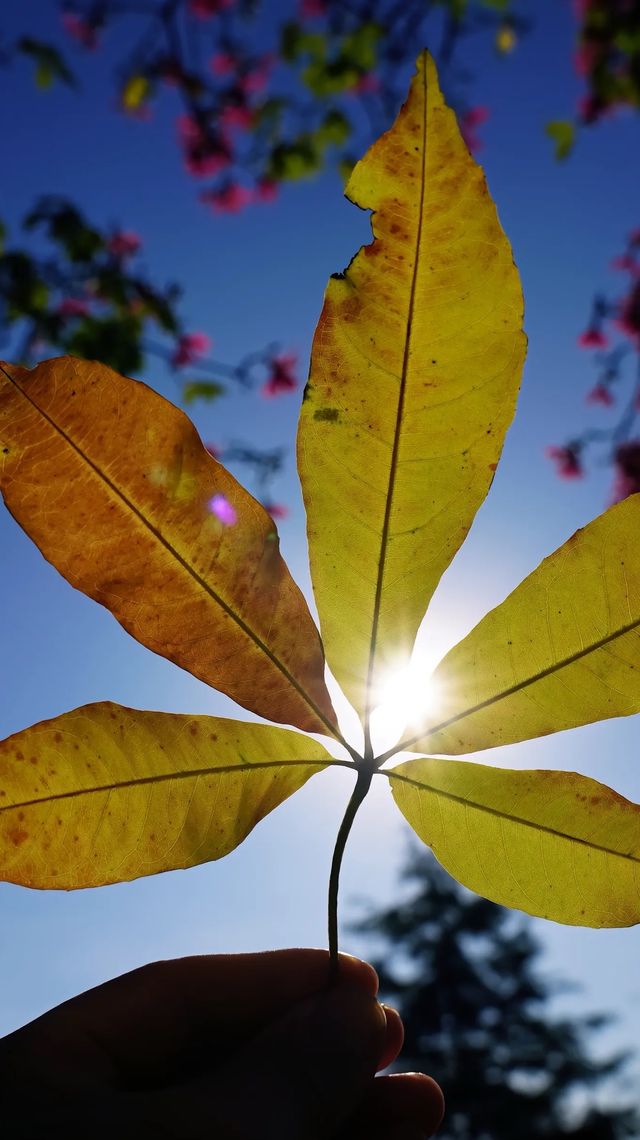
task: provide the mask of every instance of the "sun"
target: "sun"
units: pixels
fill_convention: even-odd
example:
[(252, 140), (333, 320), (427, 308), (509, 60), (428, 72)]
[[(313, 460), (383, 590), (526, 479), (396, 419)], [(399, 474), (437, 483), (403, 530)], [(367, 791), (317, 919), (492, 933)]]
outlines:
[(371, 736), (375, 754), (380, 754), (396, 744), (405, 730), (425, 723), (425, 717), (436, 713), (440, 702), (439, 686), (433, 677), (436, 661), (422, 652), (415, 654), (409, 665), (390, 670), (378, 688), (376, 703), (371, 715)]

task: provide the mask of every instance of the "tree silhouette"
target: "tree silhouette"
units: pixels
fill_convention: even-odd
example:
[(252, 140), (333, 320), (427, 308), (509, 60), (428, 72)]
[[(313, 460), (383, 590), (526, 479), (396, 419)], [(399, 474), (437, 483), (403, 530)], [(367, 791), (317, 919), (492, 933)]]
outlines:
[(398, 1007), (406, 1027), (402, 1066), (429, 1072), (443, 1085), (448, 1110), (439, 1134), (440, 1140), (595, 1140), (615, 1140), (638, 1135), (640, 1119), (633, 1105), (621, 1104), (603, 1109), (594, 1095), (605, 1082), (623, 1074), (630, 1056), (620, 1053), (603, 1060), (591, 1056), (590, 1040), (610, 1019), (600, 1014), (571, 1019), (551, 1016), (547, 1007), (553, 991), (536, 968), (540, 948), (526, 920), (460, 887), (428, 854), (415, 850), (404, 873), (412, 892), (398, 905), (369, 914), (353, 928), (382, 945), (382, 954), (373, 960), (379, 973), (383, 998)]

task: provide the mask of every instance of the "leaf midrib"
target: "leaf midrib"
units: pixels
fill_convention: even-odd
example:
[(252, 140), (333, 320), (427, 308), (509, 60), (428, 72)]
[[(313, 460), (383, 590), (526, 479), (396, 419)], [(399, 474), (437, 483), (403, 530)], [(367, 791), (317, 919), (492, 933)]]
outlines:
[(235, 622), (238, 627), (282, 674), (302, 699), (328, 730), (330, 735), (344, 743), (339, 732), (285, 665), (268, 647), (257, 634), (206, 581), (186, 560), (162, 533), (88, 455), (84, 452), (58, 423), (46, 412), (31, 397), (4, 368), (1, 364), (0, 369), (18, 392), (53, 429), (62, 437), (65, 442), (91, 469), (95, 474), (109, 489), (126, 506), (188, 574), (221, 609)]
[(397, 469), (407, 383), (409, 361), (423, 226), (426, 182), (427, 118), (427, 63), (422, 69), (423, 93), (422, 167), (418, 223), (408, 309), (407, 328), (405, 340), (393, 446), (390, 463), (388, 487), (380, 543), (368, 665), (366, 683), (365, 732), (368, 739), (373, 694), (372, 690), (383, 587), (389, 541), (389, 532)]
[[(571, 843), (575, 843), (633, 863), (640, 863), (640, 855), (635, 855), (618, 851), (604, 845), (572, 835), (541, 823), (536, 823), (514, 814), (495, 808), (491, 807), (452, 792), (446, 791), (422, 781), (401, 774), (397, 771), (387, 770), (377, 774), (386, 775), (389, 780), (397, 780), (415, 787), (443, 797), (451, 801), (513, 823), (527, 827), (535, 831), (542, 832)], [(442, 764), (449, 763), (443, 759)]]
[(489, 697), (473, 706), (468, 707), (459, 713), (406, 739), (378, 758), (379, 765), (383, 763), (399, 752), (410, 750), (413, 744), (426, 739), (479, 712), (523, 690), (541, 680), (556, 673), (631, 632), (640, 626), (640, 617), (618, 628), (611, 633), (571, 655), (530, 676), (502, 691)]
[(253, 770), (306, 766), (320, 768), (336, 765), (345, 767), (354, 768), (353, 762), (333, 758), (322, 760), (284, 760), (263, 762), (243, 762), (236, 764), (184, 770), (179, 772), (164, 773), (107, 784), (45, 795), (39, 798), (17, 802), (0, 806), (0, 814), (13, 811), (95, 794), (113, 792), (176, 780), (193, 779), (199, 776), (206, 776), (229, 773), (238, 774)]

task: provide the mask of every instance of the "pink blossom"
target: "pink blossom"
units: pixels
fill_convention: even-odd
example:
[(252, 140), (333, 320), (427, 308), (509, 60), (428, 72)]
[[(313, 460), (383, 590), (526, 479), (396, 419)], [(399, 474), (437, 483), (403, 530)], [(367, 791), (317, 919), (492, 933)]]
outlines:
[(62, 299), (58, 305), (57, 310), (59, 316), (66, 317), (84, 317), (89, 316), (90, 312), (89, 304), (86, 300), (70, 297)]
[(278, 192), (278, 184), (275, 180), (268, 177), (263, 177), (257, 182), (255, 192), (256, 200), (263, 202), (270, 202), (276, 199)]
[(638, 272), (639, 266), (633, 255), (628, 253), (614, 258), (611, 262), (611, 268), (621, 271), (627, 271), (633, 273)]
[(185, 166), (189, 173), (196, 177), (202, 177), (217, 174), (229, 164), (231, 157), (230, 149), (226, 141), (221, 136), (208, 134), (196, 119), (188, 115), (181, 115), (178, 120), (178, 131), (180, 140), (184, 150), (184, 160)]
[(226, 526), (234, 525), (237, 520), (237, 513), (235, 509), (225, 496), (221, 493), (217, 493), (209, 500), (209, 510)]
[(228, 182), (223, 188), (204, 191), (200, 196), (200, 200), (206, 205), (210, 206), (215, 213), (236, 213), (240, 211), (252, 201), (253, 195), (249, 189), (234, 182)]
[(574, 58), (574, 64), (577, 74), (584, 77), (590, 75), (596, 66), (602, 54), (602, 46), (598, 43), (591, 41), (582, 41), (579, 46)]
[(217, 53), (211, 58), (209, 66), (214, 75), (225, 76), (233, 73), (237, 66), (237, 60), (235, 56), (229, 52), (222, 51)]
[(191, 14), (202, 20), (208, 20), (233, 4), (236, 0), (189, 0), (188, 8)]
[(631, 246), (640, 246), (640, 229), (636, 229), (630, 233), (628, 239)]
[(578, 449), (569, 445), (562, 447), (551, 445), (545, 449), (546, 456), (556, 464), (556, 472), (558, 476), (564, 479), (572, 479), (581, 478), (584, 473)]
[(272, 57), (268, 55), (263, 57), (257, 66), (239, 77), (238, 84), (244, 95), (254, 94), (264, 90), (268, 80), (272, 64)]
[(356, 93), (361, 94), (370, 93), (374, 93), (380, 90), (381, 83), (379, 77), (373, 73), (367, 73), (360, 76), (353, 88), (351, 90)]
[(597, 383), (589, 393), (586, 398), (586, 402), (590, 404), (599, 404), (608, 407), (612, 406), (615, 402), (614, 397), (609, 387), (602, 383)]
[(470, 151), (474, 153), (482, 148), (482, 140), (477, 132), (477, 128), (483, 125), (487, 120), (489, 116), (489, 108), (482, 106), (477, 106), (470, 109), (459, 117), (459, 123), (460, 131), (465, 142)]
[(326, 0), (300, 0), (299, 9), (299, 14), (302, 19), (312, 19), (319, 18), (325, 15), (326, 11)]
[(610, 505), (620, 502), (631, 494), (640, 492), (640, 439), (635, 439), (618, 446), (614, 455), (615, 473)]
[(628, 295), (621, 304), (620, 309), (620, 314), (616, 321), (616, 323), (622, 332), (636, 342), (640, 348), (640, 280), (632, 289)]
[(141, 238), (134, 231), (116, 231), (110, 238), (107, 243), (107, 249), (115, 258), (122, 259), (135, 255), (140, 250), (142, 243)]
[(171, 360), (172, 365), (177, 368), (193, 363), (207, 354), (211, 347), (211, 340), (207, 335), (201, 332), (181, 334)]
[(596, 348), (603, 349), (608, 346), (608, 339), (601, 330), (594, 326), (589, 326), (586, 331), (581, 334), (578, 338), (578, 344), (584, 348)]
[(76, 13), (69, 11), (63, 11), (61, 15), (61, 20), (67, 34), (82, 46), (88, 50), (95, 50), (98, 45), (98, 37), (97, 30), (92, 24)]
[(228, 103), (223, 108), (219, 116), (219, 122), (223, 129), (232, 129), (247, 130), (252, 127), (254, 120), (254, 113), (252, 109), (245, 105)]
[(262, 394), (269, 399), (284, 393), (295, 390), (299, 384), (293, 370), (297, 364), (297, 356), (293, 354), (281, 354), (272, 358), (270, 362), (270, 374), (261, 389)]
[(286, 505), (275, 502), (268, 501), (263, 503), (264, 508), (274, 520), (282, 520), (288, 517), (289, 513), (289, 509)]
[(588, 125), (593, 123), (602, 116), (605, 110), (605, 105), (600, 98), (594, 94), (590, 94), (580, 99), (578, 106), (580, 116), (583, 122)]

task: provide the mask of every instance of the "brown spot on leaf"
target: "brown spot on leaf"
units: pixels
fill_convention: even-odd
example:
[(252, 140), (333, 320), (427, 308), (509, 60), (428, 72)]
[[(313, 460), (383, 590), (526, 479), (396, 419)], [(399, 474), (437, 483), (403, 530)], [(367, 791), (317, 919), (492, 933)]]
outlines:
[(29, 833), (24, 828), (15, 827), (7, 832), (8, 837), (14, 846), (18, 847), (29, 837)]
[(339, 418), (339, 412), (337, 408), (325, 407), (316, 409), (313, 416), (314, 420), (329, 422), (337, 422)]

